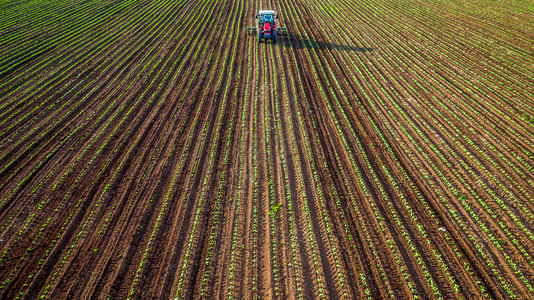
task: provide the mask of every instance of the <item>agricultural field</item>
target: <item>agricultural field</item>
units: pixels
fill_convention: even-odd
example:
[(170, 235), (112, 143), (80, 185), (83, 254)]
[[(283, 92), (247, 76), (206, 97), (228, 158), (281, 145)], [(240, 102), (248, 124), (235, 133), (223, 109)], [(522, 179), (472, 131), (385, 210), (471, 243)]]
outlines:
[[(173, 299), (212, 298), (243, 299), (377, 299), (394, 298), (447, 299), (527, 299), (534, 294), (534, 2), (525, 0), (323, 0), (262, 0), (119, 0), (0, 0), (0, 298), (5, 299)], [(261, 42), (245, 32), (259, 9), (275, 9), (290, 33), (273, 43)]]

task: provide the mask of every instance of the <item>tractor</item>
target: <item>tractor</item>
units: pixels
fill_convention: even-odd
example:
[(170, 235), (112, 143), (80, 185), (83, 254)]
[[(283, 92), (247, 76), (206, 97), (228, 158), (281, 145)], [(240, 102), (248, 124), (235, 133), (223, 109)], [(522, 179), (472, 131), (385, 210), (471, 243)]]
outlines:
[(264, 41), (269, 40), (276, 44), (277, 34), (287, 34), (287, 29), (284, 27), (277, 27), (277, 22), (278, 16), (274, 10), (260, 10), (255, 17), (257, 20), (257, 27), (247, 27), (246, 30), (249, 35), (257, 34), (258, 42), (260, 44), (263, 38)]

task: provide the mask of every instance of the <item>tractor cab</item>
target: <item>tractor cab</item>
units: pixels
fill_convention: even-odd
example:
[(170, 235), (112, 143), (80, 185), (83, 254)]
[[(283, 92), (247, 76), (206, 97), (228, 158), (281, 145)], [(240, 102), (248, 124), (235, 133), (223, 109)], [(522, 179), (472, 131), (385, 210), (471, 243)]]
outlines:
[[(260, 24), (262, 24), (267, 23), (265, 22), (271, 23), (272, 26), (275, 21), (275, 18), (274, 11), (260, 11), (259, 17), (260, 21), (259, 19)], [(269, 13), (264, 13), (267, 12)]]

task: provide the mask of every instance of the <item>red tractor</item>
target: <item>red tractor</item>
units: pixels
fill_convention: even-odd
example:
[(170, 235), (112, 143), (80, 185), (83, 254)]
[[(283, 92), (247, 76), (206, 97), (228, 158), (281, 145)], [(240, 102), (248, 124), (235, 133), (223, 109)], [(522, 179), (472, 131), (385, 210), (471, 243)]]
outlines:
[(257, 33), (258, 43), (261, 43), (262, 38), (265, 41), (269, 39), (274, 43), (276, 43), (277, 34), (287, 34), (287, 29), (284, 27), (277, 27), (277, 22), (278, 16), (274, 10), (260, 10), (255, 17), (258, 21), (256, 27), (247, 27), (246, 29), (248, 34), (253, 34)]

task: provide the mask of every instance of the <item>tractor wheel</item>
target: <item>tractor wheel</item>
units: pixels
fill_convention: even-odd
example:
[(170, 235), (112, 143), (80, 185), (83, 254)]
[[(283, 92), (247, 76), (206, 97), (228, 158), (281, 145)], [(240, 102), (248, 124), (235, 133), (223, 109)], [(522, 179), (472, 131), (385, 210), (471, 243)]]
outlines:
[(276, 29), (275, 31), (274, 29), (272, 39), (273, 43), (276, 43), (277, 33)]
[(258, 43), (261, 43), (261, 33), (258, 29)]

